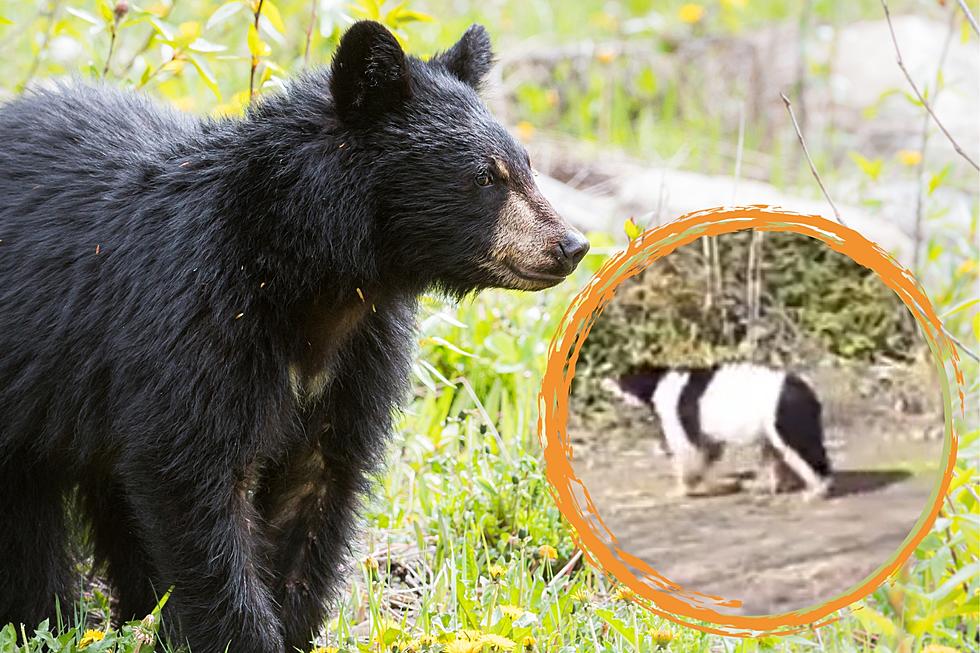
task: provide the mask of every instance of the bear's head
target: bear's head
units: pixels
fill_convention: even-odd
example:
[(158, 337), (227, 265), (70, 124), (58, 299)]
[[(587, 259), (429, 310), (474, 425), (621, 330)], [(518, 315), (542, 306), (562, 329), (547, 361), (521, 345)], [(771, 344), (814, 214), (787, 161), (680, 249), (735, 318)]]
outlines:
[(480, 26), (472, 26), (454, 46), (426, 61), (405, 54), (395, 37), (379, 23), (364, 21), (353, 24), (341, 39), (330, 69), (330, 88), (336, 120), (357, 142), (371, 164), (370, 187), (363, 189), (376, 219), (372, 228), (385, 271), (427, 287), (434, 287), (458, 296), (487, 287), (536, 290), (555, 285), (572, 272), (588, 250), (588, 241), (560, 217), (538, 189), (527, 151), (495, 120), (477, 94), (490, 69), (493, 57), (487, 32)]

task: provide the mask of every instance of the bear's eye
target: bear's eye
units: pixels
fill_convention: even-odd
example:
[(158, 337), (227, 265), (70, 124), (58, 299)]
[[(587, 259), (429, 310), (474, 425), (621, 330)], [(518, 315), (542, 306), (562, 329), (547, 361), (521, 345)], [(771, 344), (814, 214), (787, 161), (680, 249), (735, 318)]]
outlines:
[(475, 178), (475, 182), (478, 186), (483, 187), (487, 187), (493, 184), (493, 178), (488, 172), (484, 171), (478, 174)]

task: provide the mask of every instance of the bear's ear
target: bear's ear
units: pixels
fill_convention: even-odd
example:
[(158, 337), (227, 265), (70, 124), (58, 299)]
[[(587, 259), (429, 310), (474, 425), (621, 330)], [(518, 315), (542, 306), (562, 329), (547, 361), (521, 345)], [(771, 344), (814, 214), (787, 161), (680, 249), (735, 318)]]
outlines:
[(475, 89), (479, 88), (493, 64), (493, 54), (489, 34), (483, 26), (474, 24), (466, 31), (458, 42), (446, 51), (433, 57), (430, 62), (441, 66), (462, 81)]
[(399, 105), (411, 96), (410, 72), (405, 54), (394, 36), (382, 24), (372, 21), (359, 21), (351, 26), (342, 37), (333, 59), (331, 68), (330, 89), (338, 115), (342, 120), (350, 122), (369, 122)]

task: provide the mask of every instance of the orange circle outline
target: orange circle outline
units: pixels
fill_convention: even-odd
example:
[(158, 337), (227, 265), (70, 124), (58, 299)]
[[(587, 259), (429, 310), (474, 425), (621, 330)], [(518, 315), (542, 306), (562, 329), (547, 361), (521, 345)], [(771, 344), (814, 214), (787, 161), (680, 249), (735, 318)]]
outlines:
[[(958, 439), (952, 425), (949, 379), (943, 364), (951, 362), (961, 408), (965, 412), (964, 379), (955, 345), (940, 329), (941, 323), (924, 291), (909, 271), (899, 265), (889, 254), (854, 230), (824, 218), (763, 205), (721, 207), (690, 213), (659, 227), (647, 231), (606, 262), (569, 305), (551, 341), (539, 401), (538, 435), (544, 452), (547, 479), (558, 508), (571, 525), (576, 544), (589, 561), (636, 593), (635, 601), (651, 611), (678, 624), (712, 634), (747, 637), (790, 634), (827, 624), (840, 618), (831, 614), (867, 596), (905, 562), (929, 531), (938, 514), (952, 478)], [(946, 431), (943, 474), (931, 503), (895, 556), (867, 578), (839, 596), (819, 606), (776, 615), (727, 615), (714, 610), (704, 604), (736, 608), (741, 602), (687, 590), (670, 581), (646, 563), (619, 548), (615, 537), (599, 517), (588, 491), (572, 470), (572, 449), (567, 437), (568, 396), (578, 356), (594, 322), (621, 282), (640, 273), (654, 261), (697, 239), (747, 229), (794, 232), (813, 237), (872, 271), (902, 299), (922, 329), (939, 368), (945, 406)], [(575, 490), (580, 492), (589, 516), (584, 515)]]

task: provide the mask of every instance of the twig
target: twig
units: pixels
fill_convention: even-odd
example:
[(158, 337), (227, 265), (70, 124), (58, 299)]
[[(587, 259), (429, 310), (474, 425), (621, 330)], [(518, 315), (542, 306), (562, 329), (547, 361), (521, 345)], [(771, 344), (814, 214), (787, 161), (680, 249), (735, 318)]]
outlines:
[[(255, 75), (259, 60), (257, 56), (254, 53), (251, 57), (251, 62), (249, 82), (249, 102), (251, 102), (254, 96), (254, 83)], [(258, 31), (262, 8), (265, 0), (258, 0), (254, 14), (254, 26), (257, 32)]]
[(736, 150), (736, 154), (733, 177), (732, 197), (731, 201), (733, 205), (736, 203), (737, 190), (740, 179), (744, 145), (745, 119), (745, 101), (743, 99), (739, 106), (739, 123)]
[(783, 92), (780, 95), (786, 107), (797, 135), (811, 172), (832, 209), (837, 222), (842, 225), (847, 226), (845, 222), (841, 219), (840, 213), (825, 187), (821, 178), (810, 155), (809, 151), (793, 110), (792, 105), (788, 97)]
[[(811, 171), (829, 204), (830, 204), (839, 223), (845, 226), (847, 225), (841, 220), (837, 208), (825, 187), (818, 173), (808, 152), (806, 144), (801, 134), (792, 109), (791, 103), (785, 94), (781, 94), (783, 101), (786, 106), (798, 136), (805, 156), (810, 167)], [(940, 321), (939, 326), (940, 331), (951, 341), (956, 344), (963, 353), (974, 360), (980, 363), (980, 355), (970, 349), (961, 341)]]
[[(944, 498), (948, 508), (944, 511), (951, 521), (955, 511), (955, 507), (948, 493)], [(952, 568), (954, 571), (960, 568), (958, 557), (957, 557), (954, 546), (950, 543), (949, 548), (952, 564)], [(948, 524), (944, 529), (948, 541), (952, 541), (953, 537)], [(966, 596), (970, 594), (967, 582), (963, 580), (962, 587)]]
[(582, 550), (578, 549), (575, 553), (563, 567), (551, 580), (548, 584), (547, 589), (554, 588), (559, 580), (570, 572), (575, 566), (582, 556)]
[(967, 6), (964, 0), (958, 0), (958, 3), (965, 16), (975, 33), (980, 34), (980, 27), (979, 27), (976, 19), (971, 12)]
[(319, 0), (311, 0), (311, 11), (309, 24), (306, 31), (306, 38), (304, 54), (304, 68), (308, 66), (314, 27), (317, 19), (317, 7)]
[(918, 99), (926, 109), (936, 124), (952, 145), (955, 151), (967, 161), (976, 170), (980, 171), (980, 166), (968, 155), (963, 150), (936, 115), (931, 106), (919, 90), (913, 79), (905, 66), (893, 27), (887, 2), (886, 0), (881, 1), (893, 44), (896, 52), (897, 62), (899, 67)]
[[(135, 51), (123, 67), (121, 75), (124, 76), (129, 73), (138, 58), (145, 53), (152, 47), (156, 34), (156, 29), (151, 27), (146, 39), (140, 48)], [(165, 19), (171, 16), (178, 0), (172, 0), (165, 12), (160, 18)]]
[(975, 361), (980, 362), (980, 355), (969, 348), (960, 340), (940, 321), (940, 329), (946, 337), (956, 344), (960, 349), (964, 353)]
[[(926, 154), (930, 133), (929, 129), (930, 119), (928, 112), (924, 112), (923, 116), (919, 149), (920, 159), (916, 168), (917, 186), (913, 246), (913, 260), (912, 269), (917, 274), (919, 270), (924, 204), (923, 184), (925, 175)], [(941, 90), (942, 71), (955, 30), (956, 20), (956, 10), (954, 9), (950, 12), (949, 27), (934, 78), (935, 90), (933, 98), (937, 98)]]
[(116, 43), (118, 30), (121, 20), (128, 10), (128, 6), (123, 3), (118, 3), (113, 11), (113, 21), (110, 30), (110, 42), (108, 51), (101, 77), (105, 78), (109, 72), (112, 58)]
[(18, 90), (23, 90), (36, 74), (51, 38), (55, 23), (58, 11), (62, 3), (61, 0), (52, 0), (49, 5), (50, 9), (46, 14), (48, 21), (43, 35), (43, 39), (33, 60), (26, 76), (22, 82), (17, 86)]

